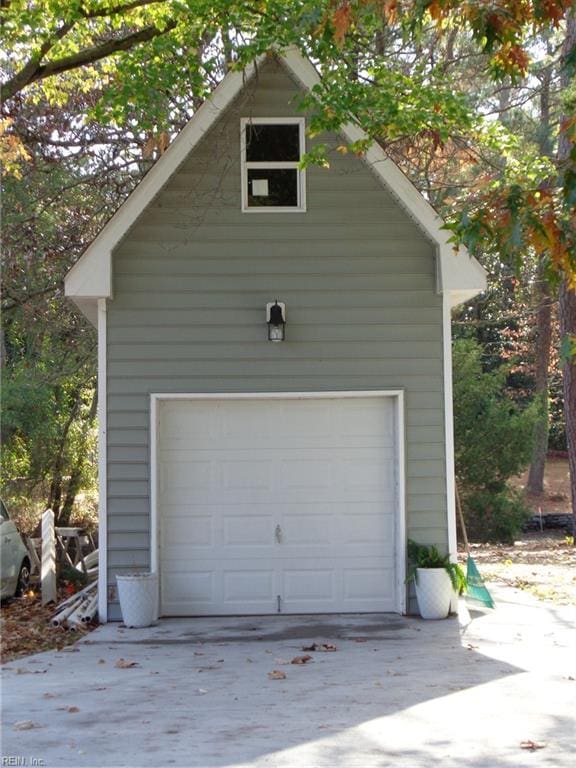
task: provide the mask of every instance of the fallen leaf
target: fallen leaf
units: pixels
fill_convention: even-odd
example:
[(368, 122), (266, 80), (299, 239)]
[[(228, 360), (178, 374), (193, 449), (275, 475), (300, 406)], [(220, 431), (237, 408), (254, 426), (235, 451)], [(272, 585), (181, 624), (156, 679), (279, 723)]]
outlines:
[(113, 665), (117, 668), (123, 668), (121, 669), (136, 667), (134, 666), (138, 666), (138, 663), (134, 661), (131, 661), (121, 658)]
[(30, 720), (25, 720), (23, 721), (19, 721), (14, 724), (13, 729), (19, 731), (30, 730), (39, 727), (37, 724)]
[(469, 642), (466, 646), (466, 649), (469, 650), (474, 650), (478, 649), (478, 646), (470, 643)]
[(51, 699), (56, 698), (56, 695), (52, 693), (48, 692), (47, 692), (43, 694), (43, 698), (46, 699)]
[(106, 662), (106, 660), (104, 659), (99, 659), (98, 662), (98, 664), (105, 664)]
[(275, 663), (281, 665), (287, 665), (291, 663), (291, 661), (286, 659), (278, 658), (274, 660)]
[(274, 670), (268, 673), (268, 678), (272, 680), (277, 680), (286, 679), (287, 677), (286, 673), (280, 670)]
[(322, 652), (333, 652), (337, 651), (337, 645), (330, 643), (313, 643), (308, 646), (303, 646), (302, 651)]
[(69, 713), (76, 713), (80, 712), (80, 708), (76, 706), (70, 706), (66, 708), (66, 711)]
[(303, 665), (311, 661), (312, 661), (312, 656), (311, 656), (307, 654), (302, 656), (297, 656), (292, 659), (290, 663), (296, 665)]
[(542, 742), (538, 742), (531, 740), (525, 740), (520, 743), (520, 748), (531, 751), (535, 751), (546, 747), (546, 743)]

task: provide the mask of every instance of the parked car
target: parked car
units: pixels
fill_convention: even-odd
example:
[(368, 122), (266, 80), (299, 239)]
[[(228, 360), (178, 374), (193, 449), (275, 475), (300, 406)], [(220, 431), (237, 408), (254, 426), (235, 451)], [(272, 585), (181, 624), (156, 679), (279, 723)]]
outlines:
[(0, 568), (1, 579), (0, 586), (0, 600), (21, 595), (29, 588), (31, 569), (31, 560), (26, 546), (15, 524), (11, 519), (4, 504), (0, 499), (0, 541), (1, 545)]

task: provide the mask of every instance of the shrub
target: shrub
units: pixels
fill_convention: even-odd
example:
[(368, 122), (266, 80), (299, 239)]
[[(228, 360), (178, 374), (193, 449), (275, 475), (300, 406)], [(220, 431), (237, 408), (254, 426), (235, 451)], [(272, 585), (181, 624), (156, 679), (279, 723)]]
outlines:
[(488, 490), (476, 490), (464, 496), (462, 500), (466, 511), (466, 520), (469, 539), (478, 542), (505, 543), (513, 543), (520, 533), (523, 525), (530, 513), (520, 493), (507, 487), (502, 491), (498, 493)]
[(536, 401), (523, 409), (511, 399), (506, 390), (507, 368), (503, 366), (496, 370), (484, 371), (482, 364), (482, 349), (475, 341), (462, 339), (455, 342), (453, 350), (454, 390), (454, 422), (456, 470), (469, 536), (472, 540), (510, 542), (520, 531), (524, 520), (529, 513), (521, 497), (508, 484), (508, 480), (522, 471), (529, 463), (532, 453), (534, 428), (541, 404)]

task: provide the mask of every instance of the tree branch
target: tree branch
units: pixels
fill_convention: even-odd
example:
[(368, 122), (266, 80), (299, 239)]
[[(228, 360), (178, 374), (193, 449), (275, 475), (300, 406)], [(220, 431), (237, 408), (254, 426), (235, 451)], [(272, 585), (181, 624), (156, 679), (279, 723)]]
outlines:
[(110, 8), (86, 10), (82, 7), (80, 10), (81, 15), (86, 19), (109, 16), (112, 15), (123, 14), (137, 8), (155, 4), (165, 4), (168, 0), (134, 0), (123, 5), (118, 5)]
[[(2, 86), (3, 95), (2, 102), (6, 101), (28, 85), (34, 82), (78, 68), (85, 65), (94, 63), (122, 51), (128, 50), (169, 32), (177, 26), (177, 20), (172, 20), (162, 29), (152, 25), (118, 39), (107, 41), (99, 45), (93, 46), (66, 57), (42, 65), (38, 62), (53, 45), (56, 40), (51, 40), (49, 46), (46, 42), (40, 50), (41, 56), (35, 55), (21, 71)], [(72, 27), (71, 23), (66, 32)]]
[(40, 63), (45, 55), (50, 51), (54, 44), (63, 38), (74, 26), (75, 22), (71, 21), (64, 24), (45, 40), (40, 47), (31, 57), (19, 72), (7, 81), (2, 84), (2, 103), (11, 98), (28, 84), (34, 81), (36, 74), (40, 68)]

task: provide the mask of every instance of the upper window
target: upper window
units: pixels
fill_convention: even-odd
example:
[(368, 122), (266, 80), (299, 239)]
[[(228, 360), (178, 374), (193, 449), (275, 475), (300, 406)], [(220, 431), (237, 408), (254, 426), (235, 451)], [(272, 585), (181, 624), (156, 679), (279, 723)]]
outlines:
[(303, 118), (243, 118), (241, 122), (242, 178), (242, 210), (246, 212), (259, 211), (277, 212), (281, 211), (290, 212), (305, 211), (305, 171), (298, 167), (305, 150)]

